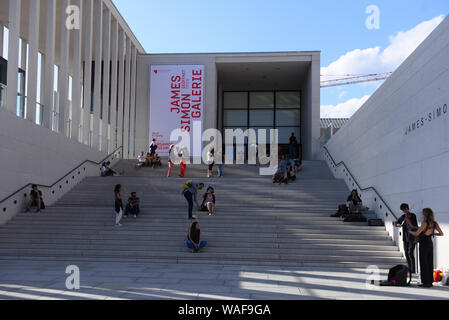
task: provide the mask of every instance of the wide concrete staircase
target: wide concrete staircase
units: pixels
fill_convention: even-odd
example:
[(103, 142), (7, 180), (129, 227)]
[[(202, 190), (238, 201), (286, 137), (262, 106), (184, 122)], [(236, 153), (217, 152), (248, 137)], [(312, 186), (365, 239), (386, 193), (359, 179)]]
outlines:
[[(338, 268), (365, 268), (371, 264), (383, 269), (405, 262), (401, 254), (383, 227), (372, 227), (359, 223), (344, 223), (338, 219), (328, 217), (335, 212), (338, 204), (345, 200), (349, 191), (342, 181), (334, 179), (323, 162), (307, 162), (297, 182), (287, 185), (273, 185), (269, 177), (259, 177), (257, 166), (226, 166), (226, 178), (217, 179), (196, 178), (214, 187), (217, 195), (217, 215), (210, 217), (203, 213), (198, 213), (204, 239), (208, 241), (208, 247), (198, 254), (191, 253), (184, 244), (189, 225), (186, 202), (181, 194), (182, 186), (186, 179), (175, 178), (165, 179), (165, 169), (133, 169), (133, 162), (124, 161), (117, 167), (125, 172), (124, 176), (109, 178), (94, 177), (86, 179), (57, 203), (40, 214), (21, 214), (5, 226), (0, 227), (0, 259), (64, 260), (73, 263), (80, 261), (110, 261), (164, 263), (184, 263)], [(124, 220), (122, 229), (114, 227), (113, 193), (114, 184), (122, 184), (128, 193), (135, 190), (141, 199), (141, 215), (137, 220), (131, 219)], [(205, 166), (190, 166), (190, 177), (205, 175)]]

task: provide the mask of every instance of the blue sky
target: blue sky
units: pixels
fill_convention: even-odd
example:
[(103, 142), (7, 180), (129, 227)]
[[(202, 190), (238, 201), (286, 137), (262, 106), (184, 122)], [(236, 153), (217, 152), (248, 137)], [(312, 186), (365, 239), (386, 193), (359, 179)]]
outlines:
[[(333, 67), (321, 71), (327, 74), (339, 74), (393, 71), (405, 58), (438, 24), (449, 11), (449, 1), (445, 0), (367, 0), (316, 0), (312, 1), (294, 0), (267, 1), (263, 0), (229, 0), (225, 1), (209, 0), (188, 1), (184, 0), (155, 1), (151, 0), (113, 0), (119, 10), (146, 50), (150, 53), (249, 52), (318, 50), (322, 52), (321, 60), (322, 67), (326, 68), (333, 63)], [(373, 93), (380, 83), (370, 83), (321, 90), (322, 116), (349, 116)], [(369, 5), (376, 5), (380, 10), (380, 30), (367, 30), (365, 23), (369, 15), (365, 11)], [(390, 45), (390, 49), (383, 53)]]

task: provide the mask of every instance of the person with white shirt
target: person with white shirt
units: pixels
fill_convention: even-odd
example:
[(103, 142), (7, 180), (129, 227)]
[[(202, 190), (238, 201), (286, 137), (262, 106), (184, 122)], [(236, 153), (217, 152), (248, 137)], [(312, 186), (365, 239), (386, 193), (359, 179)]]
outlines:
[(137, 168), (141, 168), (141, 167), (145, 166), (145, 165), (147, 161), (146, 157), (143, 151), (142, 151), (140, 156), (139, 154), (136, 165)]
[(208, 172), (207, 177), (209, 178), (213, 177), (213, 168), (215, 164), (215, 152), (213, 147), (212, 150), (211, 148), (207, 154), (207, 162), (209, 167), (208, 168)]
[(154, 156), (158, 147), (156, 144), (156, 139), (153, 139), (151, 144), (150, 145), (149, 149), (151, 157), (152, 156)]

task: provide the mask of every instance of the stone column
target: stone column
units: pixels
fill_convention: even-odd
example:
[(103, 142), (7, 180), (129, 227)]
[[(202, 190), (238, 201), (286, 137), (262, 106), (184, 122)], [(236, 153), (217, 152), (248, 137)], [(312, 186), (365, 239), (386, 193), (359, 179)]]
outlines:
[(135, 46), (133, 46), (131, 52), (132, 59), (131, 70), (131, 86), (130, 109), (130, 131), (129, 129), (130, 138), (129, 153), (131, 158), (136, 157), (135, 142), (135, 128), (136, 106), (136, 88), (137, 58), (137, 50)]
[(110, 148), (108, 153), (112, 152), (118, 145), (115, 133), (117, 129), (117, 87), (118, 79), (117, 75), (118, 69), (118, 23), (115, 19), (112, 21), (111, 34), (111, 83), (111, 93), (110, 116), (110, 129), (109, 133), (110, 141)]
[[(124, 104), (124, 97), (125, 69), (124, 64), (125, 66), (124, 45), (125, 45), (124, 32), (121, 28), (119, 31), (118, 49), (119, 63), (119, 70), (118, 74), (119, 78), (118, 91), (118, 111), (117, 130), (118, 132), (117, 137), (118, 143), (117, 141), (119, 147), (124, 145), (123, 132), (123, 122), (124, 110), (123, 112)], [(123, 154), (124, 156), (124, 151)]]
[(89, 144), (90, 127), (91, 117), (91, 102), (92, 74), (92, 40), (93, 8), (93, 1), (89, 0), (84, 1), (85, 12), (84, 10), (85, 18), (83, 19), (84, 23), (84, 87), (83, 108), (82, 139), (85, 144)]
[(55, 51), (55, 39), (56, 17), (56, 0), (47, 0), (46, 25), (46, 44), (45, 55), (44, 78), (44, 82), (42, 85), (44, 86), (43, 105), (44, 105), (43, 112), (43, 126), (52, 130), (52, 123), (53, 119), (52, 114), (54, 110), (54, 73)]
[(131, 57), (132, 59), (131, 50), (131, 40), (127, 36), (126, 43), (126, 49), (125, 68), (126, 66), (125, 81), (124, 113), (123, 138), (123, 142), (125, 160), (129, 158), (129, 132), (130, 110), (130, 104), (131, 72)]
[(9, 0), (9, 26), (8, 60), (7, 81), (7, 86), (6, 109), (16, 114), (17, 104), (18, 82), (19, 54), (19, 43), (21, 16), (21, 0)]
[(27, 118), (34, 123), (36, 122), (37, 89), (38, 63), (39, 38), (40, 14), (40, 10), (41, 0), (31, 0), (29, 8), (29, 54), (27, 70), (28, 83), (27, 104)]
[(103, 40), (103, 0), (98, 0), (94, 1), (95, 9), (95, 29), (95, 38), (94, 47), (95, 53), (94, 57), (95, 61), (94, 86), (94, 93), (93, 122), (93, 143), (92, 147), (96, 149), (101, 149), (101, 143), (99, 139), (101, 123), (101, 89), (102, 67), (102, 63), (103, 59), (102, 54)]
[[(69, 72), (69, 60), (70, 38), (70, 33), (66, 25), (66, 19), (62, 18), (60, 26), (60, 71), (58, 79), (59, 103), (59, 132), (65, 135), (70, 136), (71, 132), (69, 132), (70, 128), (68, 125), (70, 108), (68, 96)], [(66, 17), (66, 10), (69, 5), (69, 0), (59, 0), (61, 5), (61, 9), (60, 13), (61, 17)]]
[[(73, 81), (72, 92), (72, 113), (71, 118), (72, 124), (71, 131), (72, 129), (71, 138), (77, 141), (82, 142), (80, 135), (81, 113), (81, 102), (82, 98), (81, 85), (82, 55), (82, 30), (84, 26), (80, 23), (80, 29), (76, 29), (72, 30), (73, 42), (72, 74)], [(72, 5), (78, 6), (80, 15), (79, 20), (83, 22), (83, 4), (84, 0), (72, 0)]]
[(111, 13), (108, 9), (104, 14), (103, 35), (104, 44), (103, 51), (103, 59), (104, 63), (103, 72), (103, 86), (102, 127), (102, 150), (100, 151), (108, 152), (109, 148), (110, 140), (108, 139), (109, 135), (109, 112), (110, 105), (109, 101), (110, 91), (110, 61), (111, 33)]

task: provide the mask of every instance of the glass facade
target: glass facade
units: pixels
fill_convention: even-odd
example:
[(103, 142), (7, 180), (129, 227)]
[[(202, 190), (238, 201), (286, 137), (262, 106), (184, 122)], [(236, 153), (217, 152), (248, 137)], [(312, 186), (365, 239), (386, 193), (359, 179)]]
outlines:
[[(223, 98), (223, 129), (241, 129), (245, 131), (249, 128), (255, 129), (257, 134), (259, 129), (278, 129), (279, 137), (279, 143), (281, 147), (289, 144), (289, 138), (294, 132), (300, 145), (301, 121), (301, 96), (299, 91), (261, 91), (259, 92), (225, 92)], [(269, 143), (270, 136), (267, 130), (266, 139), (267, 143)], [(249, 143), (246, 138), (245, 144)]]
[(279, 129), (279, 144), (288, 144), (290, 135), (294, 132), (299, 142), (300, 141), (301, 111), (300, 91), (281, 91), (273, 92), (268, 91), (264, 92), (224, 92), (223, 129), (232, 129), (241, 128), (245, 130), (249, 128)]

